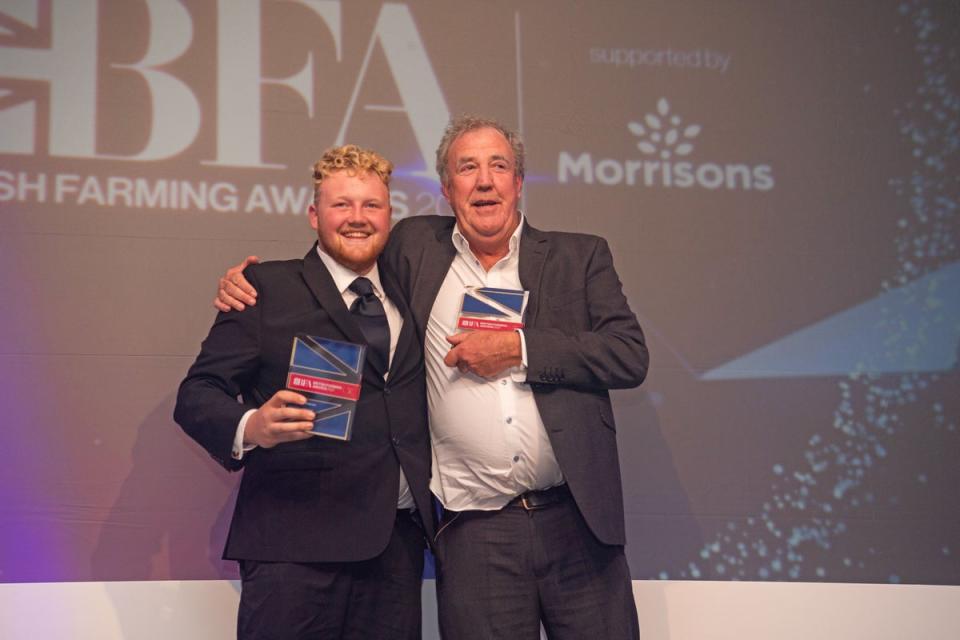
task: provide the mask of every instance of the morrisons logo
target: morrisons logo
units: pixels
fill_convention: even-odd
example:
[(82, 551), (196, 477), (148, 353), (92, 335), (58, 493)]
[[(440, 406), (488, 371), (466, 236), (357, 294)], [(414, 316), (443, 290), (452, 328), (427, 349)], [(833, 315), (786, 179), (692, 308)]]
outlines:
[(624, 185), (657, 188), (689, 188), (769, 191), (776, 185), (771, 165), (737, 162), (695, 161), (695, 142), (702, 131), (702, 125), (684, 122), (680, 116), (672, 112), (667, 98), (661, 98), (657, 103), (655, 112), (647, 113), (641, 121), (633, 121), (626, 125), (640, 154), (632, 158), (596, 158), (589, 152), (575, 152), (561, 151), (558, 158), (558, 182), (564, 183), (598, 184), (608, 186)]

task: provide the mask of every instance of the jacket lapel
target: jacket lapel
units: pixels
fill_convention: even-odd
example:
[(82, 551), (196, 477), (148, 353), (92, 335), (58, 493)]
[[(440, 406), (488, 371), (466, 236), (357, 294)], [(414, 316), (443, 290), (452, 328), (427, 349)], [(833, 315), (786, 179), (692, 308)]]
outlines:
[(422, 246), (418, 264), (414, 272), (411, 299), (411, 308), (421, 339), (425, 334), (427, 323), (433, 304), (456, 254), (456, 250), (452, 241), (452, 230), (455, 219), (451, 217), (449, 224), (442, 225), (433, 236), (426, 239)]
[(364, 345), (366, 341), (358, 325), (354, 321), (343, 301), (342, 295), (338, 290), (329, 272), (316, 252), (316, 244), (304, 258), (303, 267), (303, 277), (306, 285), (337, 327), (347, 338), (351, 342)]
[(408, 307), (392, 274), (387, 270), (380, 268), (380, 278), (386, 295), (398, 309), (403, 321), (395, 350), (391, 361), (389, 370), (392, 377), (397, 376), (403, 363), (407, 362), (408, 352), (414, 343), (416, 326)]
[(535, 326), (536, 318), (540, 308), (540, 302), (539, 297), (544, 266), (549, 248), (546, 234), (531, 226), (527, 220), (520, 237), (519, 274), (521, 284), (525, 290), (529, 291), (529, 295), (525, 317), (525, 325)]

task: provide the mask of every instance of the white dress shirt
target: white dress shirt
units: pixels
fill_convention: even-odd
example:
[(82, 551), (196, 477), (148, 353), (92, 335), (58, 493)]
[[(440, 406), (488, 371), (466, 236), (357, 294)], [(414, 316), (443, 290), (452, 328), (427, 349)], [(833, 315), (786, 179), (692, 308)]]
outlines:
[[(385, 295), (379, 274), (378, 265), (375, 263), (371, 270), (364, 275), (373, 285), (374, 293), (383, 305), (390, 331), (390, 345), (389, 356), (391, 364), (394, 355), (403, 321), (401, 314), (393, 302)], [(358, 295), (349, 289), (350, 284), (361, 275), (340, 264), (318, 246), (317, 252), (330, 274), (348, 310)], [(235, 459), (241, 459), (245, 452), (253, 449), (256, 445), (243, 445), (243, 439), (246, 422), (256, 410), (248, 410), (240, 420), (235, 438), (232, 452)], [(407, 480), (401, 468), (400, 473), (400, 486), (398, 502), (398, 509), (408, 509), (414, 507), (414, 503)]]
[(563, 483), (563, 477), (536, 405), (533, 393), (525, 380), (525, 367), (518, 367), (504, 372), (494, 379), (487, 379), (446, 366), (443, 361), (451, 346), (446, 337), (455, 333), (464, 293), (467, 287), (493, 287), (522, 290), (519, 275), (519, 239), (524, 222), (522, 218), (510, 241), (509, 253), (486, 272), (456, 225), (453, 231), (453, 242), (457, 252), (431, 310), (426, 330), (425, 349), (429, 413), (433, 451), (432, 491), (446, 508), (453, 510), (497, 510), (522, 492), (547, 488)]

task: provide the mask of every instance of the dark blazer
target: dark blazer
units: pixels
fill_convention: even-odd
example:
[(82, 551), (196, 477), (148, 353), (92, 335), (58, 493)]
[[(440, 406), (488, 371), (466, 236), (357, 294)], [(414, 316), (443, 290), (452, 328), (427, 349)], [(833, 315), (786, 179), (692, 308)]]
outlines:
[(396, 517), (401, 464), (430, 537), (433, 523), (429, 491), (430, 458), (423, 360), (413, 321), (394, 281), (384, 269), (380, 275), (386, 293), (405, 318), (386, 383), (367, 363), (350, 442), (319, 437), (252, 450), (239, 463), (230, 456), (239, 419), (249, 409), (259, 407), (285, 385), (294, 334), (303, 333), (357, 343), (366, 342), (314, 247), (302, 260), (279, 261), (250, 266), (244, 275), (258, 289), (258, 303), (240, 312), (220, 313), (203, 344), (199, 355), (180, 387), (174, 417), (184, 430), (228, 470), (244, 469), (224, 554), (224, 558), (298, 562), (360, 561), (377, 556), (386, 548)]
[[(650, 360), (641, 329), (626, 300), (607, 244), (602, 238), (582, 234), (539, 231), (526, 223), (520, 241), (519, 272), (521, 284), (530, 291), (524, 331), (528, 357), (528, 381), (560, 466), (574, 498), (592, 532), (602, 544), (625, 544), (623, 502), (614, 421), (608, 389), (636, 387), (644, 380)], [(456, 253), (452, 241), (453, 217), (425, 216), (405, 219), (396, 225), (381, 260), (398, 278), (403, 294), (408, 299), (422, 342), (433, 303)]]

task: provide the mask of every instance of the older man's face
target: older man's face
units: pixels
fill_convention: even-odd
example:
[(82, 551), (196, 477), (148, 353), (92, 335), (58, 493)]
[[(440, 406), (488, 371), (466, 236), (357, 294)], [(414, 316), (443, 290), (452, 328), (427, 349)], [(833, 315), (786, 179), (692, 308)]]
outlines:
[(316, 230), (323, 250), (341, 264), (360, 274), (364, 274), (370, 270), (385, 246), (389, 233), (391, 211), (389, 189), (375, 173), (369, 172), (352, 175), (345, 171), (337, 171), (325, 178), (320, 185), (317, 202), (309, 207), (308, 213), (311, 225)]
[(461, 231), (472, 246), (499, 246), (507, 248), (510, 236), (519, 222), (518, 202), (522, 186), (522, 179), (515, 175), (515, 158), (510, 144), (500, 132), (492, 128), (482, 128), (462, 134), (451, 146), (447, 158), (448, 184), (443, 185), (443, 192), (455, 213)]

